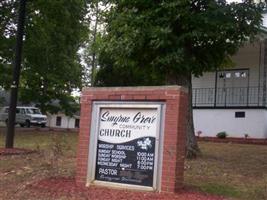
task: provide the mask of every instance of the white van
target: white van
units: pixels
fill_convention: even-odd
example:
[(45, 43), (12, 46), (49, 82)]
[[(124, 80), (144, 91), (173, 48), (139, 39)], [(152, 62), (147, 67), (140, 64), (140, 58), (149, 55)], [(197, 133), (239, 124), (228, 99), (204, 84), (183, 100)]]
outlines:
[[(38, 125), (42, 127), (45, 127), (47, 122), (47, 116), (42, 114), (40, 110), (38, 108), (34, 107), (17, 107), (16, 110), (16, 119), (15, 123), (20, 125), (22, 127), (27, 126), (25, 127), (29, 127), (32, 125)], [(0, 121), (2, 121), (7, 123), (8, 121), (8, 115), (9, 107), (3, 107), (0, 113)]]

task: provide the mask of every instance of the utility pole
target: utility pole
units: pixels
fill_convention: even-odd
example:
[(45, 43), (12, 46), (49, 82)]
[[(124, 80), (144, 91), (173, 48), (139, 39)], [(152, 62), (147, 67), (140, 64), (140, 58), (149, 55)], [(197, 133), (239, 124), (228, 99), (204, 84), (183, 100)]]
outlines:
[(24, 24), (25, 20), (26, 0), (20, 0), (19, 9), (18, 22), (17, 26), (16, 41), (15, 54), (15, 58), (13, 72), (13, 77), (11, 86), (10, 107), (9, 105), (8, 123), (6, 139), (6, 143), (5, 147), (8, 148), (13, 148), (14, 142), (14, 130), (16, 114), (17, 99), (18, 93), (19, 82), (21, 67), (22, 48), (23, 44)]

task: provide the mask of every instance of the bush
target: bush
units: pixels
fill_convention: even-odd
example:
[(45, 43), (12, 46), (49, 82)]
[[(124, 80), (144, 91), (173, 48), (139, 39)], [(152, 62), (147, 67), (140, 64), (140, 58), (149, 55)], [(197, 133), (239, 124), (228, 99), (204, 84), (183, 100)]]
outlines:
[(217, 132), (217, 136), (216, 134), (217, 138), (219, 138), (223, 139), (227, 137), (227, 133), (225, 132), (219, 132), (218, 134)]

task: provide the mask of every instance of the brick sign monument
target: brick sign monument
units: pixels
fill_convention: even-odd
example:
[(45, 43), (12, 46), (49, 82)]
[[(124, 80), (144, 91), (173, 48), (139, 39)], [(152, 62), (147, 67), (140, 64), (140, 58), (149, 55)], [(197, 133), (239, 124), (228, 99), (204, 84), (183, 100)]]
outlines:
[(102, 186), (141, 190), (148, 191), (169, 192), (173, 193), (183, 186), (185, 143), (186, 115), (187, 107), (187, 92), (184, 88), (177, 86), (165, 86), (161, 87), (122, 87), (100, 88), (88, 88), (83, 91), (81, 99), (81, 111), (79, 141), (78, 147), (77, 158), (76, 183), (81, 186)]

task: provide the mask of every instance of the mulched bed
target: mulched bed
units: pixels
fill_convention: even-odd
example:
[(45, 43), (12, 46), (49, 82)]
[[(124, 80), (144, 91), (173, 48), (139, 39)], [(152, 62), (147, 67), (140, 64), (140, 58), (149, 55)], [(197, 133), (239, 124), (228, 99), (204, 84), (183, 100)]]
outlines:
[(212, 142), (224, 143), (228, 143), (245, 144), (250, 144), (263, 145), (267, 145), (267, 139), (263, 139), (249, 138), (234, 138), (230, 137), (224, 138), (210, 137), (197, 137), (198, 142), (199, 141)]
[(29, 149), (17, 148), (0, 148), (0, 156), (15, 155), (22, 155), (34, 153), (37, 151)]
[(79, 187), (75, 184), (75, 180), (72, 178), (65, 178), (59, 177), (57, 178), (51, 178), (45, 179), (33, 184), (28, 185), (27, 188), (36, 194), (45, 195), (49, 197), (49, 199), (56, 199), (62, 197), (66, 197), (70, 199), (79, 199), (98, 200), (102, 200), (106, 199), (111, 200), (123, 199), (132, 200), (148, 200), (152, 199), (161, 200), (222, 200), (226, 198), (204, 194), (197, 192), (183, 190), (176, 194), (164, 194), (149, 192), (141, 192), (125, 190), (113, 189), (102, 187), (95, 187), (83, 188)]

